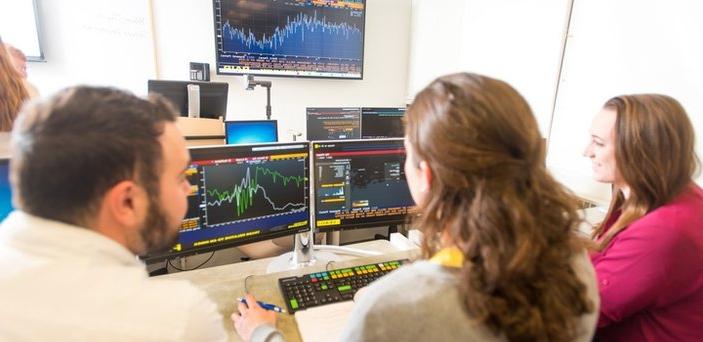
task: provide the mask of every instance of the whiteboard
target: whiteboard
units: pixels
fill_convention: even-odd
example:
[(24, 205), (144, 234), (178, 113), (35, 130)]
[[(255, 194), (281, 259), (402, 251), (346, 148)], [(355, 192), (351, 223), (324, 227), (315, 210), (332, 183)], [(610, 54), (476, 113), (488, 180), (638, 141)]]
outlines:
[(45, 0), (38, 1), (40, 17), (42, 21), (40, 27), (46, 63), (32, 63), (28, 71), (29, 79), (39, 90), (41, 94), (48, 95), (60, 89), (78, 84), (107, 85), (131, 90), (138, 93), (146, 93), (147, 79), (155, 77), (154, 49), (150, 8), (150, 1), (140, 0), (73, 0), (69, 1)]
[(28, 60), (38, 61), (43, 59), (37, 27), (35, 0), (20, 0), (4, 1), (0, 1), (0, 36), (2, 36), (3, 41), (14, 46), (25, 54)]
[(410, 99), (433, 79), (448, 73), (463, 71), (473, 72), (504, 80), (516, 88), (526, 99), (534, 112), (543, 135), (547, 136), (552, 113), (564, 38), (567, 26), (570, 1), (566, 0), (413, 0), (410, 69), (408, 92)]
[(582, 155), (589, 139), (588, 128), (593, 117), (610, 97), (624, 94), (651, 92), (668, 94), (681, 102), (696, 128), (698, 152), (703, 151), (703, 42), (703, 22), (700, 17), (703, 12), (703, 2), (696, 0), (676, 0), (672, 1), (656, 0), (575, 0), (569, 33), (549, 144), (548, 166), (559, 180), (583, 197), (606, 204), (610, 197), (609, 187), (592, 181), (590, 161)]

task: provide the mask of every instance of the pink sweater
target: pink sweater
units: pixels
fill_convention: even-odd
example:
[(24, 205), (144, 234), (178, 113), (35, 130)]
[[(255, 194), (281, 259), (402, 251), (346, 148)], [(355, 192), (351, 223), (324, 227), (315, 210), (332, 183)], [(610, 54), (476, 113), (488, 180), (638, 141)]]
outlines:
[[(693, 184), (670, 203), (659, 207), (635, 222), (616, 236), (604, 251), (592, 254), (591, 258), (597, 274), (601, 299), (601, 310), (596, 334), (602, 341), (703, 341), (703, 189)], [(612, 225), (614, 218), (605, 224)]]

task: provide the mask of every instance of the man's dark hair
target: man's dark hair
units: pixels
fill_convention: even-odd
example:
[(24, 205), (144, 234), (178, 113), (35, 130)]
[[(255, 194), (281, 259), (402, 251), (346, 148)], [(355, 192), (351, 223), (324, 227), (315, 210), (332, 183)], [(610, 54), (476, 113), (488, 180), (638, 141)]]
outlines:
[(66, 89), (49, 99), (27, 106), (20, 115), (12, 134), (11, 178), (19, 208), (32, 215), (76, 225), (83, 225), (87, 217), (95, 214), (105, 193), (113, 186), (124, 180), (133, 180), (142, 185), (151, 196), (158, 196), (159, 189), (158, 182), (162, 166), (162, 150), (159, 140), (166, 122), (175, 122), (177, 115), (172, 105), (161, 97), (152, 96), (147, 100), (114, 88), (80, 86)]

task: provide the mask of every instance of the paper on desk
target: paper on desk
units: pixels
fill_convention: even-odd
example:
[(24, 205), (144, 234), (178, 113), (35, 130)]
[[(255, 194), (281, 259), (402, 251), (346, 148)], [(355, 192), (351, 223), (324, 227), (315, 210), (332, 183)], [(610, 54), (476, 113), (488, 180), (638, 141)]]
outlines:
[(338, 303), (310, 308), (302, 311), (298, 311), (294, 314), (302, 340), (305, 342), (332, 341), (340, 341), (341, 334), (354, 305), (354, 301), (346, 301)]

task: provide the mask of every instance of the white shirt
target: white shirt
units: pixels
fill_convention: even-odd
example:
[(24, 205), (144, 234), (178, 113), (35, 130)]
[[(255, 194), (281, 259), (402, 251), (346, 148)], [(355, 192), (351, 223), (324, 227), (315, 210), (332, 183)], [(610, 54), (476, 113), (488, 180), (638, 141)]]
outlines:
[(105, 236), (88, 229), (35, 217), (15, 210), (0, 226), (0, 341), (221, 341), (226, 339), (222, 317), (206, 294), (184, 281), (149, 278), (144, 265), (126, 248)]

